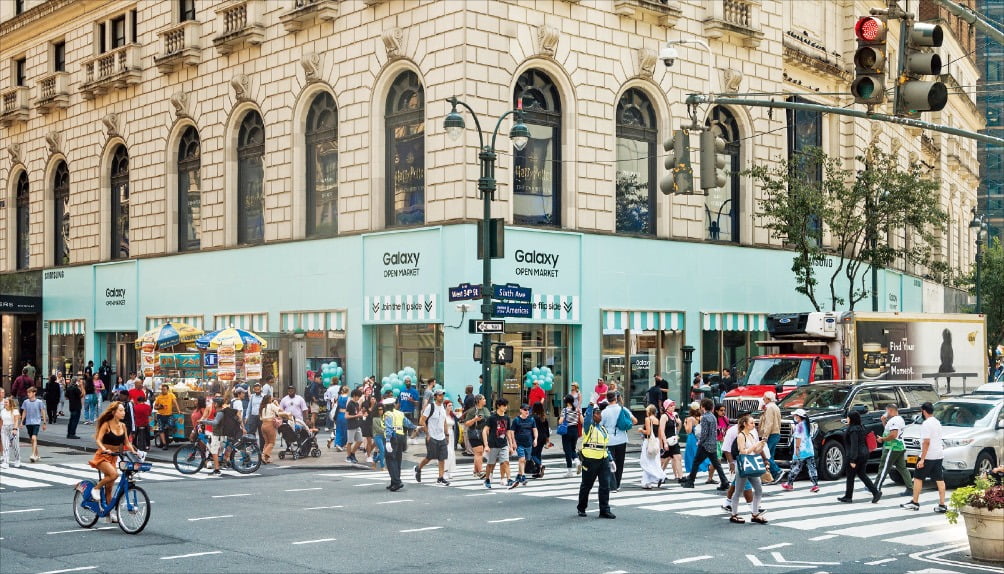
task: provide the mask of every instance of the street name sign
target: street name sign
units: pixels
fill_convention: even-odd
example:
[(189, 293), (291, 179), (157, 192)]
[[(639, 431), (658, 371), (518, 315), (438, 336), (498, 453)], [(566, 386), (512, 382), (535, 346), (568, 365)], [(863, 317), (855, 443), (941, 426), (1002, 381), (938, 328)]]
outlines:
[(481, 290), (481, 285), (472, 285), (468, 283), (463, 283), (457, 286), (449, 288), (449, 294), (448, 298), (450, 302), (480, 299), (482, 297)]
[(532, 295), (532, 289), (527, 287), (523, 287), (517, 284), (512, 283), (508, 283), (504, 285), (492, 284), (493, 299), (526, 303), (531, 303)]
[(519, 303), (497, 302), (494, 306), (493, 316), (498, 317), (524, 318), (528, 319), (533, 317), (532, 306), (530, 303)]

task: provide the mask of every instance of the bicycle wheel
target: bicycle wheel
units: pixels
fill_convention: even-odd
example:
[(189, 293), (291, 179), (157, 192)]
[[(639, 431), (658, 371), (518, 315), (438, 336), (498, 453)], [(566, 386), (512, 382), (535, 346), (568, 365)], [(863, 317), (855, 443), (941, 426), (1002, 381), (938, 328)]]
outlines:
[(242, 443), (235, 447), (230, 457), (231, 467), (238, 472), (242, 474), (249, 474), (258, 470), (261, 465), (261, 457), (260, 452), (257, 446), (251, 443)]
[(138, 534), (144, 529), (150, 517), (151, 507), (148, 497), (144, 490), (137, 486), (130, 486), (128, 492), (119, 497), (117, 505), (118, 523), (121, 530), (128, 534)]
[(73, 499), (73, 514), (76, 521), (81, 527), (88, 528), (92, 527), (98, 521), (98, 515), (95, 511), (88, 507), (82, 506), (85, 501), (84, 494), (79, 491), (75, 491)]
[(174, 453), (173, 460), (175, 468), (181, 473), (186, 475), (198, 473), (204, 466), (206, 462), (206, 453), (195, 444), (187, 444), (182, 446)]

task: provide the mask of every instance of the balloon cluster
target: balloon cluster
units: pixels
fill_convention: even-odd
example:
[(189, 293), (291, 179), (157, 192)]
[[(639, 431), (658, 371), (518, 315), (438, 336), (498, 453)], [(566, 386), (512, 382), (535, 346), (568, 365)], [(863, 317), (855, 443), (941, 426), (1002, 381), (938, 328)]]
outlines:
[(524, 380), (524, 386), (528, 388), (531, 387), (534, 381), (539, 381), (542, 389), (546, 391), (552, 391), (554, 380), (554, 376), (550, 368), (545, 366), (546, 367), (535, 367), (526, 373)]
[(335, 379), (341, 380), (345, 370), (335, 362), (331, 362), (329, 363), (322, 363), (320, 372), (322, 383), (325, 388), (329, 387), (333, 383)]
[(405, 378), (409, 378), (414, 386), (417, 382), (416, 370), (409, 366), (383, 377), (381, 381), (382, 385), (380, 393), (382, 395), (387, 392), (392, 392), (394, 397), (398, 397), (400, 393), (405, 387)]

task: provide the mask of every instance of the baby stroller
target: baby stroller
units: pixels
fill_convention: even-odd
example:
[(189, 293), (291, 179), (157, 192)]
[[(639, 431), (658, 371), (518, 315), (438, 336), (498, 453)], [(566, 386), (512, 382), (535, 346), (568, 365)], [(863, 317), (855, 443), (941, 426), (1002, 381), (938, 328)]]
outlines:
[(316, 440), (317, 431), (312, 431), (304, 424), (300, 421), (290, 421), (286, 420), (277, 428), (286, 445), (286, 449), (278, 453), (279, 459), (285, 459), (288, 454), (293, 460), (309, 456), (320, 457), (321, 451)]

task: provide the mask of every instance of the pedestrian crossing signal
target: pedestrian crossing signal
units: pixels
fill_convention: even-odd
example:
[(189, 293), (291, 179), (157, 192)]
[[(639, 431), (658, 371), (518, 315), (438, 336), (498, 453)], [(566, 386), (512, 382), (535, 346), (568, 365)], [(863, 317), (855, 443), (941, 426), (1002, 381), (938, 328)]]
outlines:
[(505, 345), (500, 345), (495, 348), (494, 352), (493, 363), (498, 364), (509, 364), (513, 362), (514, 352), (513, 346)]

